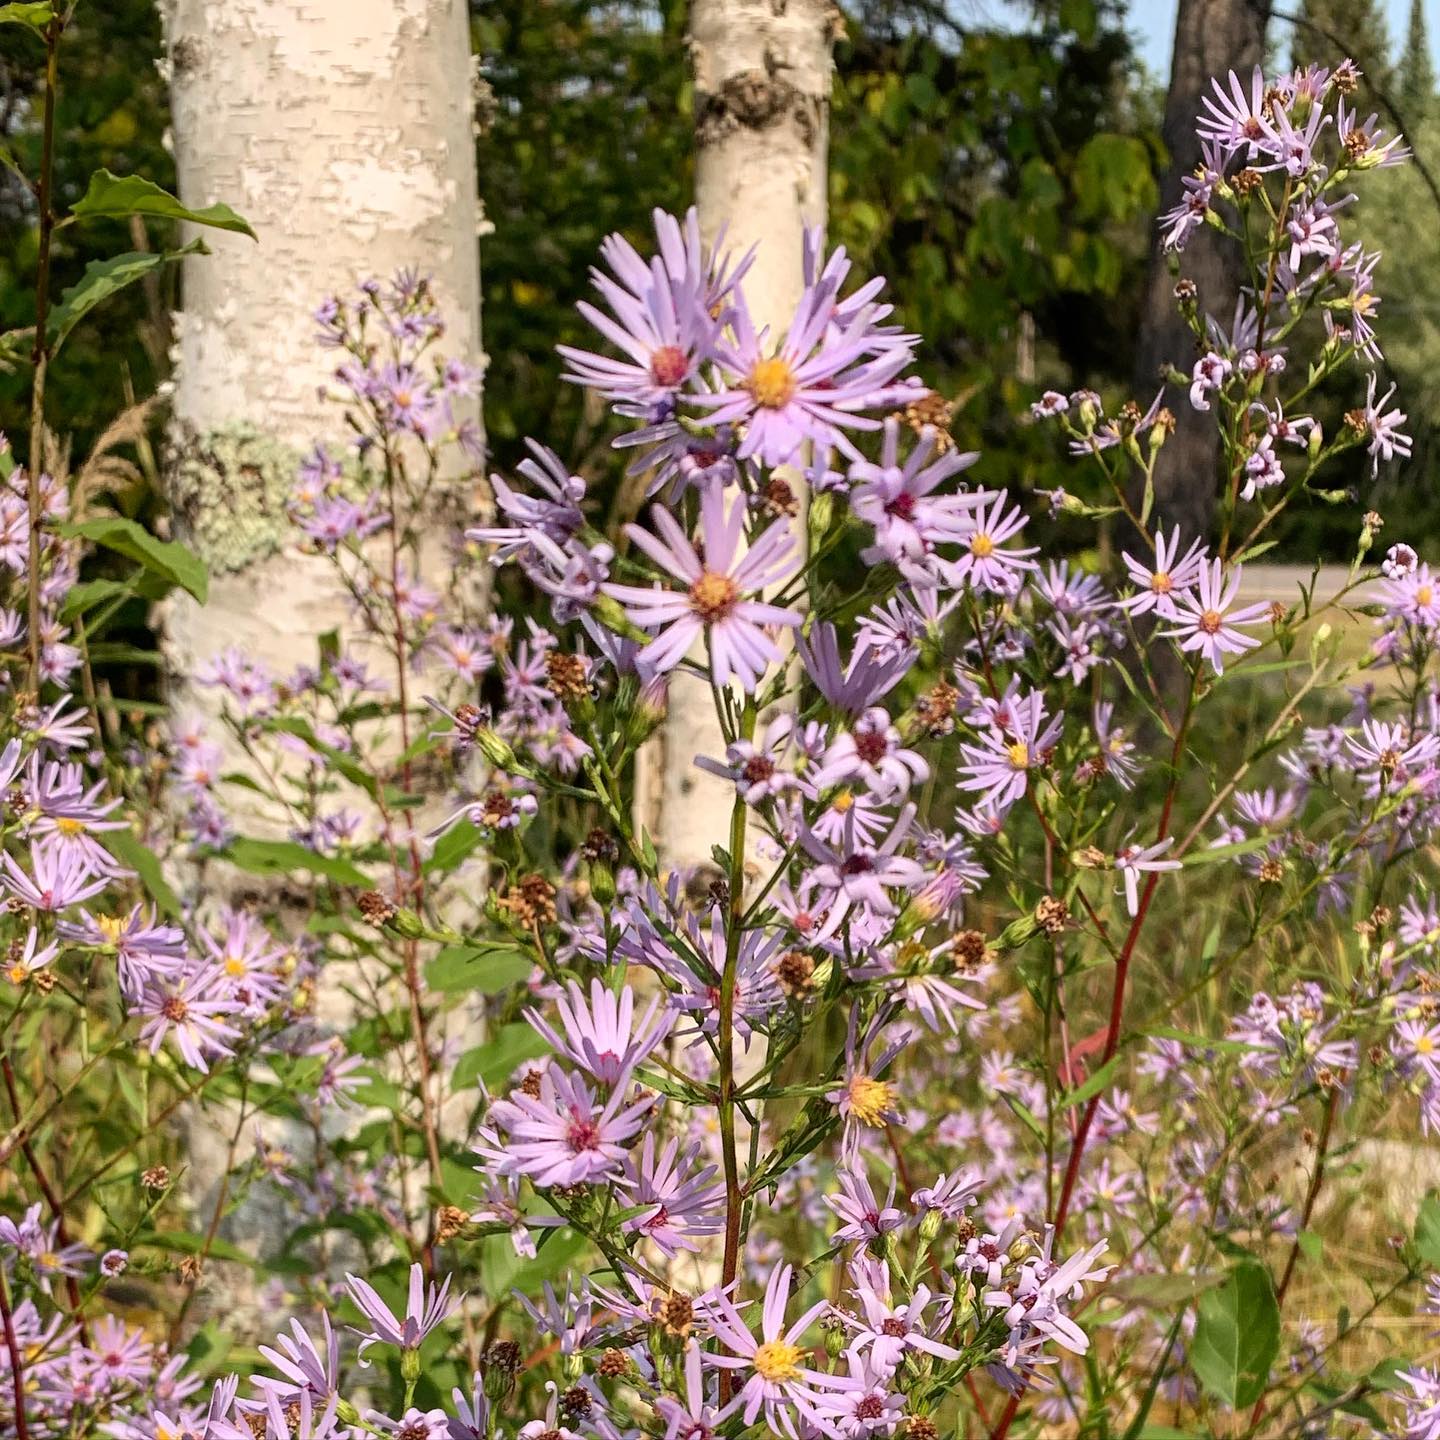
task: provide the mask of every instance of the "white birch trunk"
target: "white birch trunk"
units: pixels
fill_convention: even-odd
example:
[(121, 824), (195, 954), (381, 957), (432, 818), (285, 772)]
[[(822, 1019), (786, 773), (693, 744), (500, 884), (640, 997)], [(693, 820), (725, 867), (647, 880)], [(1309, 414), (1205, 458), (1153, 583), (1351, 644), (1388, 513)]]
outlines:
[[(726, 245), (739, 253), (758, 244), (757, 260), (742, 284), (757, 329), (768, 325), (774, 337), (786, 326), (802, 291), (805, 230), (825, 222), (829, 105), (833, 73), (833, 45), (843, 21), (832, 0), (693, 0), (690, 11), (689, 41), (695, 81), (696, 144), (695, 171), (696, 204), (705, 241), (712, 243), (724, 228)], [(712, 846), (726, 840), (734, 787), (694, 767), (696, 754), (723, 755), (723, 743), (709, 690), (693, 677), (672, 676), (668, 716), (652, 756), (642, 766), (640, 807), (663, 858), (674, 866), (709, 866)]]
[[(315, 343), (314, 309), (327, 294), (349, 295), (358, 281), (412, 267), (430, 276), (445, 321), (444, 352), (481, 366), (478, 240), (482, 226), (476, 191), (468, 15), (464, 0), (162, 0), (180, 196), (193, 207), (224, 199), (247, 217), (260, 240), (206, 230), (212, 254), (187, 263), (177, 335), (170, 486), (177, 531), (207, 561), (212, 582), (204, 609), (186, 600), (167, 606), (164, 631), (172, 694), (179, 706), (205, 712), (208, 697), (187, 680), (210, 657), (234, 644), (267, 662), (278, 675), (315, 660), (318, 635), (343, 626), (350, 612), (327, 562), (297, 553), (283, 509), (301, 456), (319, 439), (346, 446), (340, 407), (318, 396), (337, 359)], [(227, 1134), (235, 1115), (223, 1108), (190, 1119), (188, 1189), (198, 1212), (207, 1215), (226, 1167)], [(257, 1196), (221, 1232), (264, 1252), (283, 1238), (280, 1210)], [(241, 1334), (263, 1320), (253, 1285), (237, 1274), (226, 1289), (229, 1318)], [(350, 1006), (336, 986), (322, 986), (316, 1007), (319, 1019), (344, 1028)]]
[(324, 296), (411, 265), (430, 274), (446, 321), (445, 350), (480, 364), (478, 231), (467, 10), (463, 0), (163, 0), (180, 195), (192, 207), (224, 199), (248, 218), (260, 239), (206, 230), (212, 255), (186, 262), (183, 312), (177, 319), (172, 496), (178, 527), (212, 569), (209, 605), (176, 605), (166, 625), (174, 675), (181, 679), (226, 645), (239, 644), (283, 670), (314, 659), (315, 637), (344, 618), (343, 604), (324, 562), (300, 558), (287, 548), (284, 508), (298, 457), (320, 437), (343, 442), (337, 407), (317, 397), (336, 357), (315, 344), (312, 312)]

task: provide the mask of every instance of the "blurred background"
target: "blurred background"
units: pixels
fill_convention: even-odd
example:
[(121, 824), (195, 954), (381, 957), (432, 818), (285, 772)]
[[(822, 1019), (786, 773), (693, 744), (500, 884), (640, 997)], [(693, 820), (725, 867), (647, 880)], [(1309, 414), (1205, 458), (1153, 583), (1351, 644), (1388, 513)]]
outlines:
[[(907, 326), (923, 334), (922, 370), (955, 405), (957, 440), (986, 452), (986, 482), (1034, 490), (1062, 484), (1070, 465), (1027, 420), (1027, 406), (1043, 389), (1087, 387), (1149, 403), (1156, 382), (1136, 369), (1147, 258), (1168, 158), (1160, 132), (1175, 40), (1175, 0), (848, 0), (830, 138), (830, 237), (889, 280)], [(616, 471), (603, 421), (560, 376), (553, 345), (584, 338), (574, 308), (600, 237), (618, 229), (644, 245), (653, 206), (682, 211), (691, 199), (691, 97), (682, 0), (488, 0), (470, 5), (476, 58), (476, 159), (487, 228), (482, 244), (484, 345), (492, 357), (484, 398), (493, 467), (508, 468), (532, 433), (598, 479)], [(1279, 0), (1266, 30), (1270, 64), (1333, 62), (1348, 52), (1366, 72), (1360, 110), (1379, 109), (1385, 129), (1402, 128), (1422, 163), (1380, 175), (1367, 189), (1367, 228), (1387, 253), (1382, 283), (1388, 370), (1416, 438), (1414, 459), (1365, 494), (1376, 510), (1403, 498), (1408, 539), (1422, 542), (1440, 533), (1440, 186), (1440, 122), (1435, 99), (1440, 0)], [(160, 25), (153, 0), (81, 5), (68, 36), (58, 149), (60, 200), (74, 199), (95, 167), (145, 175), (174, 189)], [(120, 412), (157, 391), (167, 377), (179, 272), (172, 267), (116, 298), (102, 323), (77, 334), (49, 385), (76, 453), (86, 453)], [(32, 206), (26, 189), (0, 168), (0, 328), (28, 323), (35, 250)], [(0, 27), (0, 136), (33, 174), (35, 54), (29, 37)], [(1290, 522), (1272, 559), (1349, 556), (1354, 512), (1317, 506)], [(90, 258), (145, 242), (116, 222), (60, 231), (56, 283), (72, 284)], [(0, 426), (23, 448), (28, 376), (0, 374)], [(145, 447), (116, 500), (131, 515), (155, 509), (154, 465)], [(1359, 453), (1329, 481), (1339, 492), (1359, 486), (1363, 454)], [(1317, 411), (1332, 429), (1346, 406), (1337, 396)], [(147, 412), (159, 444), (163, 406)]]

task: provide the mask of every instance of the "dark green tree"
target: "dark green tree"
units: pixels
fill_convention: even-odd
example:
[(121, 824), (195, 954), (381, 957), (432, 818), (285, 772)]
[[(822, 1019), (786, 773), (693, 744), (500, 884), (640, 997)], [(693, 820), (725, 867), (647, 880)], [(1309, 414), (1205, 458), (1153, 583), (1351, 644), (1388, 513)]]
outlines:
[(1382, 0), (1302, 0), (1295, 21), (1291, 54), (1294, 65), (1319, 65), (1330, 68), (1347, 56), (1356, 62), (1366, 77), (1363, 88), (1368, 97), (1391, 90), (1394, 77), (1390, 57), (1390, 41)]
[(1411, 0), (1406, 40), (1399, 64), (1399, 97), (1406, 125), (1414, 132), (1418, 132), (1430, 118), (1435, 96), (1435, 71), (1428, 38), (1423, 0)]

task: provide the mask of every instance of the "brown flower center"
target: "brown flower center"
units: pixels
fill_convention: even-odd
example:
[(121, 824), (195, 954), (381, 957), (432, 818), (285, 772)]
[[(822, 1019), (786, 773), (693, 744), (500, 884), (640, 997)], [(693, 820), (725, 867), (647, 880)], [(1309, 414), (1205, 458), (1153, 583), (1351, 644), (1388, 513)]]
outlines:
[(705, 570), (692, 586), (689, 593), (692, 608), (706, 624), (714, 623), (729, 614), (738, 600), (738, 588), (729, 576)]

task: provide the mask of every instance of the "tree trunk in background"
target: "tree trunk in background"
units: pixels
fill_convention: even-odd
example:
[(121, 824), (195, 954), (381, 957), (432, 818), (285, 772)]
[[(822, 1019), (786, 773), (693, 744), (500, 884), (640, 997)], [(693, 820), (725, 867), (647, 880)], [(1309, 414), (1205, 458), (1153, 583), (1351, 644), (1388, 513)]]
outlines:
[[(316, 659), (317, 635), (343, 625), (351, 610), (326, 561), (296, 553), (284, 511), (301, 455), (319, 439), (347, 446), (340, 406), (317, 395), (336, 364), (335, 352), (317, 346), (312, 313), (327, 294), (351, 294), (358, 281), (412, 267), (429, 275), (445, 321), (444, 352), (482, 365), (476, 186), (468, 18), (465, 0), (163, 0), (179, 192), (189, 206), (229, 201), (250, 220), (260, 240), (206, 231), (213, 254), (185, 268), (183, 313), (179, 315), (169, 484), (176, 529), (210, 566), (210, 601), (203, 609), (187, 601), (169, 607), (164, 624), (172, 690), (196, 711), (212, 710), (207, 694), (186, 682), (200, 664), (234, 644), (283, 673)], [(227, 1168), (226, 1141), (234, 1114), (214, 1110), (190, 1121), (188, 1190), (199, 1213), (208, 1213)], [(281, 1209), (257, 1193), (221, 1231), (267, 1252), (284, 1239)], [(321, 985), (316, 1018), (342, 1029), (354, 1012), (339, 984)], [(230, 1311), (254, 1312), (260, 1298), (242, 1273), (227, 1292)]]
[(185, 265), (183, 313), (178, 317), (171, 497), (178, 527), (211, 567), (209, 606), (178, 605), (167, 618), (173, 674), (180, 677), (229, 644), (239, 644), (283, 670), (314, 659), (315, 636), (334, 626), (346, 612), (326, 564), (285, 552), (285, 505), (299, 456), (321, 437), (345, 443), (337, 406), (317, 398), (336, 358), (315, 344), (311, 314), (323, 297), (410, 265), (430, 274), (446, 321), (446, 352), (480, 363), (478, 231), (467, 8), (463, 0), (163, 0), (180, 195), (192, 207), (224, 198), (249, 219), (260, 239), (206, 231), (213, 255)]
[[(1161, 210), (1170, 209), (1182, 196), (1182, 179), (1200, 163), (1201, 151), (1194, 123), (1211, 78), (1234, 68), (1248, 87), (1250, 70), (1264, 59), (1264, 37), (1270, 10), (1269, 0), (1179, 0), (1171, 78), (1161, 131), (1171, 159), (1161, 187)], [(1172, 405), (1178, 425), (1161, 452), (1156, 468), (1155, 516), (1169, 525), (1179, 522), (1187, 537), (1209, 534), (1217, 499), (1218, 436), (1212, 417), (1195, 412), (1182, 395)], [(1198, 354), (1192, 333), (1178, 314), (1173, 296), (1174, 279), (1156, 227), (1136, 351), (1135, 398), (1144, 407), (1159, 386), (1162, 369), (1171, 366), (1188, 374)], [(1238, 247), (1204, 226), (1193, 237), (1182, 255), (1182, 273), (1196, 283), (1200, 308), (1228, 326), (1243, 279), (1243, 258)]]
[[(773, 336), (783, 332), (803, 288), (802, 249), (806, 229), (825, 222), (829, 107), (833, 73), (833, 44), (844, 22), (832, 0), (694, 0), (690, 8), (689, 43), (695, 81), (695, 190), (702, 234), (712, 244), (723, 227), (726, 246), (739, 253), (758, 243), (757, 260), (742, 284), (757, 329), (769, 325)], [(723, 744), (709, 689), (694, 677), (672, 676), (668, 718), (652, 751), (642, 760), (638, 809), (664, 858), (673, 866), (710, 866), (712, 845), (725, 842), (734, 787), (694, 767), (696, 754), (722, 755)]]

